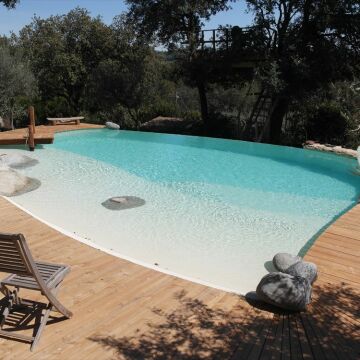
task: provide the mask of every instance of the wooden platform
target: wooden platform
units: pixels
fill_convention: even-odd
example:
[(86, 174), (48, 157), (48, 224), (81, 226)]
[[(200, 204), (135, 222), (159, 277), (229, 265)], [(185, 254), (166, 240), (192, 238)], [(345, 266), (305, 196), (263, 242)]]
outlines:
[(85, 118), (81, 116), (79, 117), (61, 118), (47, 118), (47, 121), (49, 121), (49, 124), (53, 126), (60, 124), (61, 125), (72, 123), (79, 126), (80, 122)]
[[(54, 135), (56, 132), (76, 130), (87, 129), (100, 128), (104, 127), (102, 125), (82, 123), (77, 125), (75, 124), (60, 124), (53, 126), (50, 125), (46, 126), (36, 126), (35, 139), (35, 144), (49, 144), (53, 143), (54, 139)], [(5, 145), (26, 145), (28, 142), (28, 128), (23, 128), (10, 131), (0, 132), (0, 146)]]
[[(320, 272), (319, 279), (314, 288), (312, 304), (305, 313), (293, 314), (277, 311), (273, 308), (264, 309), (236, 295), (209, 288), (154, 271), (108, 255), (61, 234), (31, 217), (0, 197), (0, 231), (24, 233), (35, 256), (39, 259), (72, 265), (72, 271), (65, 281), (59, 299), (75, 313), (73, 319), (58, 322), (48, 325), (35, 353), (31, 353), (27, 344), (0, 338), (0, 356), (2, 360), (15, 359), (205, 359), (358, 359), (360, 342), (359, 326), (360, 282), (360, 205), (354, 208), (335, 223), (318, 239), (305, 257), (318, 264)], [(13, 320), (20, 321), (20, 315)]]

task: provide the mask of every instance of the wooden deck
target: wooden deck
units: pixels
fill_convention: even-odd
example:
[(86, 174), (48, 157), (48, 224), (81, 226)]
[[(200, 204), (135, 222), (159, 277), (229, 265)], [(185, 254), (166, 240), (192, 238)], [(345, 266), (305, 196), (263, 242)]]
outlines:
[[(315, 263), (319, 266), (319, 278), (314, 287), (312, 303), (306, 312), (298, 314), (282, 312), (270, 307), (265, 307), (239, 296), (210, 288), (157, 272), (106, 254), (70, 238), (41, 223), (0, 197), (0, 232), (20, 232), (25, 235), (35, 257), (42, 260), (70, 264), (73, 270), (65, 281), (59, 296), (64, 305), (75, 313), (71, 320), (53, 322), (47, 326), (36, 352), (30, 353), (28, 344), (0, 338), (0, 356), (2, 360), (11, 359), (197, 359), (360, 359), (360, 205), (356, 206), (332, 225), (319, 237), (304, 258)], [(58, 131), (69, 126), (64, 125), (48, 131)], [(21, 323), (21, 317), (19, 313), (13, 320)]]
[[(104, 126), (95, 124), (82, 123), (78, 125), (73, 124), (69, 125), (68, 124), (51, 126), (51, 125), (46, 126), (42, 125), (40, 126), (36, 126), (35, 139), (35, 144), (49, 144), (53, 143), (54, 139), (54, 134), (58, 132), (76, 130), (97, 128), (101, 128)], [(0, 132), (0, 145), (24, 145), (28, 143), (28, 128), (22, 128), (10, 131)]]

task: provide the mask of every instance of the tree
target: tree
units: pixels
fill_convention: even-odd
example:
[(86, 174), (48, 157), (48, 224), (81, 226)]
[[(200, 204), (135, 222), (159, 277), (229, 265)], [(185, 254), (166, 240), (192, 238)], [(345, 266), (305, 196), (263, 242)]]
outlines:
[(126, 21), (124, 16), (117, 16), (111, 26), (111, 32), (113, 48), (113, 52), (110, 57), (103, 59), (93, 71), (87, 89), (87, 98), (91, 99), (95, 99), (92, 105), (88, 104), (93, 111), (120, 106), (124, 107), (137, 128), (140, 124), (140, 110), (149, 106), (155, 101), (157, 84), (162, 81), (160, 74), (162, 70), (162, 63), (156, 53), (142, 38), (137, 36), (136, 32), (132, 24)]
[(0, 44), (0, 115), (4, 118), (9, 118), (11, 125), (14, 129), (14, 119), (23, 117), (25, 110), (21, 103), (21, 98), (26, 97), (30, 98), (36, 96), (36, 83), (35, 78), (30, 69), (29, 63), (24, 59), (21, 50), (10, 48), (6, 41), (1, 41)]
[(187, 74), (196, 85), (198, 90), (202, 116), (203, 121), (206, 127), (208, 124), (208, 108), (206, 92), (206, 76), (207, 72), (201, 71), (201, 60), (199, 56), (198, 50), (200, 42), (200, 31), (205, 21), (220, 11), (227, 10), (228, 6), (229, 0), (178, 0), (157, 1), (137, 0), (126, 0), (129, 6), (128, 19), (137, 25), (139, 35), (148, 37), (172, 50), (176, 49), (178, 55), (180, 55), (184, 61), (180, 62), (184, 70), (183, 75)]
[(21, 1), (19, 0), (0, 0), (0, 3), (3, 3), (4, 6), (8, 8), (15, 8), (15, 6)]
[(360, 46), (360, 3), (356, 0), (247, 0), (250, 10), (255, 14), (255, 22), (263, 31), (267, 56), (261, 70), (267, 82), (278, 84), (270, 89), (272, 97), (272, 110), (267, 130), (262, 140), (266, 142), (279, 143), (282, 129), (283, 119), (293, 99), (298, 99), (307, 95), (312, 91), (320, 87), (325, 87), (333, 81), (351, 78), (360, 71), (358, 62)]
[[(40, 95), (45, 104), (49, 105), (47, 112), (55, 112), (49, 115), (70, 115), (81, 112), (85, 87), (90, 75), (100, 62), (111, 55), (113, 46), (111, 42), (112, 36), (110, 28), (103, 23), (100, 18), (91, 18), (87, 10), (77, 8), (62, 16), (53, 16), (45, 20), (35, 17), (32, 23), (21, 30), (17, 43), (19, 47), (23, 48), (31, 64), (32, 70), (36, 74), (39, 86)], [(60, 110), (66, 113), (59, 114), (57, 107), (58, 103), (64, 104)], [(52, 110), (50, 104), (54, 104)]]

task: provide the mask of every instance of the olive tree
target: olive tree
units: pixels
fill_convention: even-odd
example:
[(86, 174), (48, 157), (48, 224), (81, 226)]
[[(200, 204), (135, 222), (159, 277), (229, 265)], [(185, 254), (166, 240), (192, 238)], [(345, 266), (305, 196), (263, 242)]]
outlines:
[(48, 115), (62, 115), (66, 116), (81, 112), (85, 87), (91, 73), (103, 59), (108, 57), (112, 52), (112, 46), (111, 42), (112, 36), (110, 28), (102, 22), (100, 18), (92, 18), (86, 9), (77, 8), (64, 15), (51, 16), (47, 20), (35, 17), (32, 22), (21, 30), (16, 44), (25, 51), (27, 57), (30, 61), (31, 67), (38, 80), (40, 96), (47, 109)]
[(0, 44), (0, 116), (5, 119), (9, 120), (12, 128), (14, 128), (14, 119), (18, 119), (25, 115), (25, 107), (21, 100), (25, 98), (30, 99), (36, 95), (36, 81), (28, 63), (23, 56), (21, 50), (17, 49), (13, 49), (9, 46), (4, 44)]

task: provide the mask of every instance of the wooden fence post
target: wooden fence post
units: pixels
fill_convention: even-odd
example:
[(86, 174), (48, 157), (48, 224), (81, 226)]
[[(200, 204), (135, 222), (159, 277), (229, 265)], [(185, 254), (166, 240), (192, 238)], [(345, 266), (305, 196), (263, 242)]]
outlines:
[(30, 106), (28, 109), (29, 119), (29, 123), (28, 127), (29, 131), (29, 136), (28, 143), (30, 151), (34, 151), (35, 147), (35, 141), (34, 137), (35, 131), (35, 111), (33, 106)]
[(35, 134), (35, 111), (33, 106), (30, 106), (28, 111), (29, 115), (29, 124), (31, 125), (33, 129), (33, 133)]

